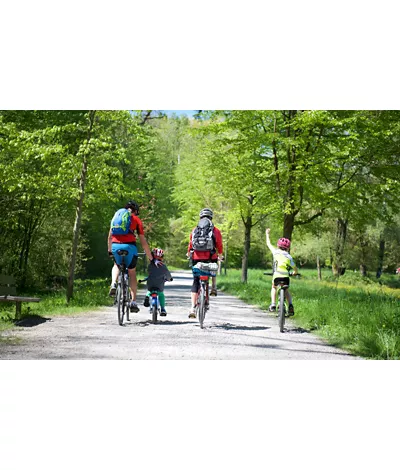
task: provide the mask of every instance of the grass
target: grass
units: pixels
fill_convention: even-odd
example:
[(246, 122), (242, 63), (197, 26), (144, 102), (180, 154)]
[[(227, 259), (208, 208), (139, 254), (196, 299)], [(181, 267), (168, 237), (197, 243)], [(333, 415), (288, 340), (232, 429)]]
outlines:
[[(333, 345), (343, 348), (357, 355), (373, 359), (400, 359), (400, 280), (394, 276), (386, 275), (381, 278), (380, 282), (373, 278), (361, 279), (358, 274), (350, 272), (341, 277), (339, 282), (332, 276), (324, 274), (324, 280), (318, 282), (316, 272), (309, 270), (302, 270), (302, 279), (291, 279), (291, 290), (296, 313), (294, 320), (299, 326), (314, 332)], [(270, 290), (271, 276), (263, 276), (263, 270), (249, 270), (247, 285), (240, 282), (240, 270), (230, 270), (227, 276), (218, 277), (218, 287), (266, 310), (270, 302)], [(399, 286), (394, 288), (389, 286)]]
[[(42, 317), (50, 317), (56, 315), (72, 315), (90, 310), (94, 310), (103, 306), (111, 306), (114, 300), (107, 296), (110, 283), (110, 279), (106, 279), (82, 280), (76, 280), (74, 286), (74, 295), (69, 304), (66, 303), (66, 289), (61, 289), (48, 291), (19, 293), (20, 295), (35, 296), (42, 298), (39, 303), (22, 303), (22, 312), (21, 319), (33, 316)], [(1, 302), (0, 305), (0, 331), (10, 328), (15, 323), (15, 313), (16, 307), (14, 302), (6, 303)]]

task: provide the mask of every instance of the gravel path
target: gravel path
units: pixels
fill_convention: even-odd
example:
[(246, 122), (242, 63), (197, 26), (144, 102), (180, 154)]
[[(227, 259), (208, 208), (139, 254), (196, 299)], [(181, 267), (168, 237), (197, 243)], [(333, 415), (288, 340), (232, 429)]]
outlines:
[[(0, 359), (207, 359), (360, 359), (346, 352), (327, 345), (313, 335), (297, 327), (289, 321), (285, 333), (279, 333), (277, 318), (255, 307), (250, 306), (230, 295), (219, 293), (217, 297), (211, 297), (210, 309), (206, 317), (204, 330), (200, 329), (198, 321), (189, 319), (191, 275), (184, 272), (174, 272), (174, 282), (166, 284), (166, 292), (168, 316), (160, 319), (159, 323), (155, 325), (151, 323), (148, 309), (142, 305), (139, 313), (131, 314), (131, 322), (122, 327), (118, 325), (116, 307), (105, 307), (100, 310), (72, 316), (56, 316), (46, 315), (52, 319), (32, 327), (18, 327), (2, 333), (0, 343)], [(139, 303), (143, 303), (143, 289), (139, 293)]]

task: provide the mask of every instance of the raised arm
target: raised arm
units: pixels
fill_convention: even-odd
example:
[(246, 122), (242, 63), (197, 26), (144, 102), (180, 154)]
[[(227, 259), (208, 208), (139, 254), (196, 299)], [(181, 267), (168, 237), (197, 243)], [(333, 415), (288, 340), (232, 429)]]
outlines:
[(271, 243), (269, 235), (270, 231), (270, 228), (267, 228), (266, 231), (266, 243), (271, 252), (274, 250), (274, 246)]
[(142, 234), (138, 234), (139, 240), (140, 238), (141, 245), (145, 252), (149, 260), (151, 261), (153, 258), (151, 251), (146, 240), (144, 235)]

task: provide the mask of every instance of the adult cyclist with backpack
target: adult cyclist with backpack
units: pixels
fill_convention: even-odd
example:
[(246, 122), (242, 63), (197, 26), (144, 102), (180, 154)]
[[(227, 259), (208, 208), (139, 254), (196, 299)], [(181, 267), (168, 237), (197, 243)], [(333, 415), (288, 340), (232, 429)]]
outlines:
[(114, 265), (112, 269), (112, 281), (109, 293), (110, 296), (114, 296), (116, 291), (119, 271), (119, 266), (122, 261), (122, 257), (116, 252), (121, 249), (129, 251), (125, 261), (128, 267), (129, 280), (132, 298), (130, 308), (131, 312), (137, 312), (140, 310), (136, 302), (137, 283), (136, 274), (136, 268), (138, 257), (138, 252), (136, 244), (136, 237), (134, 231), (136, 231), (142, 246), (149, 260), (153, 261), (153, 256), (144, 235), (144, 231), (142, 221), (138, 216), (139, 212), (139, 205), (134, 201), (129, 201), (124, 208), (118, 210), (113, 217), (108, 237), (108, 254), (114, 258)]
[[(205, 208), (200, 211), (199, 215), (200, 219), (197, 225), (190, 234), (190, 238), (188, 248), (187, 255), (192, 261), (193, 265), (200, 261), (205, 262), (216, 262), (223, 259), (223, 247), (222, 236), (220, 230), (212, 224), (213, 212), (210, 208)], [(196, 318), (195, 307), (197, 303), (197, 297), (200, 284), (200, 276), (193, 274), (193, 284), (191, 290), (191, 306), (189, 318)], [(217, 296), (216, 281), (215, 275), (212, 279), (212, 287), (210, 295)]]

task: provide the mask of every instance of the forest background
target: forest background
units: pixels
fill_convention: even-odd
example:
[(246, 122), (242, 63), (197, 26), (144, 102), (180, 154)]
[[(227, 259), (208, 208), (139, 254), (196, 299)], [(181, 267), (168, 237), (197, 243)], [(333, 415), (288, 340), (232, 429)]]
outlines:
[(51, 288), (60, 284), (68, 285), (67, 298), (73, 297), (74, 278), (109, 277), (111, 265), (106, 244), (111, 217), (130, 198), (139, 202), (146, 237), (151, 247), (165, 248), (167, 264), (181, 268), (187, 267), (186, 252), (190, 232), (195, 225), (201, 208), (210, 207), (215, 212), (214, 222), (223, 234), (226, 261), (225, 268), (241, 268), (241, 282), (247, 283), (249, 268), (268, 268), (272, 260), (265, 244), (265, 227), (272, 227), (272, 241), (283, 235), (293, 242), (292, 255), (300, 266), (317, 268), (329, 267), (335, 277), (349, 270), (357, 270), (362, 278), (371, 275), (379, 278), (383, 272), (393, 273), (399, 265), (400, 218), (398, 212), (400, 200), (400, 111), (337, 111), (327, 110), (297, 111), (281, 110), (199, 111), (191, 118), (152, 110), (130, 111), (99, 111), (0, 111), (0, 205), (3, 216), (0, 221), (0, 273), (15, 275), (20, 291)]

